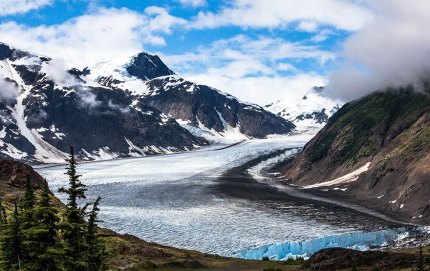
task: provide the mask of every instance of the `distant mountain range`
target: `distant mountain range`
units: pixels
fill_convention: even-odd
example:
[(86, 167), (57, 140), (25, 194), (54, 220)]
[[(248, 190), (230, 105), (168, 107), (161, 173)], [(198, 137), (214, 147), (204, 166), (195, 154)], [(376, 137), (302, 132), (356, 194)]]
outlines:
[(123, 65), (115, 65), (109, 62), (102, 62), (90, 68), (65, 70), (59, 62), (53, 59), (23, 51), (0, 42), (0, 156), (35, 162), (62, 162), (68, 149), (69, 144), (74, 146), (80, 159), (87, 160), (97, 160), (190, 150), (209, 143), (207, 138), (229, 136), (262, 138), (274, 134), (290, 134), (295, 127), (292, 122), (267, 111), (259, 106), (242, 102), (230, 95), (210, 87), (189, 82), (175, 75), (158, 57), (143, 52), (133, 57)]
[(341, 106), (342, 102), (334, 100), (324, 96), (324, 87), (314, 87), (301, 98), (297, 99), (286, 98), (267, 105), (266, 104), (265, 109), (284, 118), (292, 123), (296, 126), (295, 133), (301, 133), (316, 134), (326, 124), (328, 120)]

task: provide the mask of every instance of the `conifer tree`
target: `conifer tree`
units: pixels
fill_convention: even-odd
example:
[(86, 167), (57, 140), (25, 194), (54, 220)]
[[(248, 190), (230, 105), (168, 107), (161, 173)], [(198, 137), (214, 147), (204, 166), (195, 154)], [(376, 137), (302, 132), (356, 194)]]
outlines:
[(0, 231), (3, 227), (3, 226), (7, 225), (7, 220), (6, 209), (3, 205), (3, 203), (1, 199), (0, 200)]
[(34, 190), (32, 186), (30, 177), (28, 174), (26, 180), (25, 191), (24, 196), (22, 200), (22, 208), (25, 210), (33, 210), (35, 203), (35, 197)]
[(0, 270), (1, 270), (5, 269), (3, 268), (5, 263), (5, 253), (4, 253), (6, 249), (4, 241), (4, 236), (6, 232), (7, 222), (7, 218), (5, 208), (0, 198)]
[(34, 270), (61, 271), (65, 270), (63, 265), (64, 255), (63, 247), (58, 235), (58, 226), (59, 218), (57, 215), (57, 210), (51, 203), (48, 186), (45, 186), (40, 196), (40, 198), (34, 210), (35, 226), (31, 229), (33, 242), (34, 241), (32, 249), (29, 256), (33, 261), (26, 263), (26, 270)]
[(89, 249), (88, 248), (89, 256), (88, 260), (89, 262), (88, 271), (102, 271), (107, 270), (104, 259), (105, 248), (103, 242), (98, 238), (97, 231), (97, 222), (98, 222), (97, 218), (99, 210), (98, 206), (100, 202), (101, 198), (99, 196), (95, 202), (94, 202), (92, 210), (89, 212), (89, 216), (87, 228), (87, 234), (86, 238)]
[(67, 207), (62, 227), (62, 236), (64, 241), (65, 263), (66, 270), (71, 271), (84, 271), (88, 270), (88, 246), (86, 242), (86, 224), (84, 217), (83, 209), (79, 207), (78, 202), (79, 199), (84, 199), (86, 188), (84, 184), (82, 184), (76, 172), (76, 161), (74, 155), (73, 147), (70, 147), (70, 157), (66, 160), (68, 164), (66, 175), (68, 175), (69, 181), (69, 189), (62, 188), (58, 191), (68, 194), (68, 198)]
[(37, 257), (33, 251), (38, 244), (37, 233), (34, 228), (36, 226), (34, 217), (35, 197), (34, 190), (31, 184), (31, 178), (27, 175), (25, 190), (24, 195), (20, 202), (21, 207), (20, 218), (20, 224), (22, 236), (22, 256), (21, 254), (22, 265), (26, 267), (28, 265), (32, 263)]
[(18, 207), (15, 200), (14, 207), (14, 211), (11, 220), (7, 224), (3, 233), (2, 247), (3, 253), (3, 258), (1, 263), (1, 267), (5, 270), (11, 271), (20, 270), (21, 268), (22, 246), (22, 236), (20, 227), (20, 223)]

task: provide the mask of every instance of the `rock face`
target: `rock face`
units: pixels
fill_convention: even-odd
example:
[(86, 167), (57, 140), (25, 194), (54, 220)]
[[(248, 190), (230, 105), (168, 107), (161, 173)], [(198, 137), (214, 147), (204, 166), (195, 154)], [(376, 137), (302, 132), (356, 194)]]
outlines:
[(315, 87), (298, 100), (289, 98), (280, 100), (265, 106), (265, 109), (284, 118), (293, 123), (296, 127), (295, 132), (300, 133), (312, 133), (314, 134), (324, 127), (328, 120), (340, 107), (342, 103), (323, 96), (324, 88), (322, 87)]
[(138, 56), (133, 57), (126, 69), (129, 75), (134, 76), (138, 78), (143, 80), (147, 80), (162, 76), (172, 75), (175, 73), (169, 69), (161, 60), (158, 56), (150, 54), (143, 52), (136, 55)]
[(261, 107), (256, 105), (243, 103), (232, 96), (221, 92), (213, 88), (203, 85), (198, 85), (180, 78), (172, 77), (164, 77), (148, 81), (147, 84), (149, 90), (149, 94), (140, 99), (141, 103), (154, 107), (166, 114), (176, 119), (179, 119), (197, 127), (201, 127), (221, 133), (226, 133), (234, 131), (252, 137), (259, 138), (263, 138), (271, 134), (287, 134), (294, 128), (293, 124), (265, 110)]
[(302, 153), (291, 161), (285, 163), (281, 168), (287, 182), (302, 186), (312, 187), (321, 194), (364, 205), (386, 214), (394, 218), (413, 223), (430, 223), (430, 155), (430, 97), (426, 93), (415, 91), (411, 88), (406, 88), (375, 93), (356, 101), (351, 102), (345, 105), (329, 120), (327, 124), (305, 147)]
[(106, 87), (96, 83), (87, 78), (88, 70), (80, 71), (76, 69), (65, 71), (56, 69), (51, 59), (39, 57), (14, 49), (2, 44), (0, 48), (1, 55), (4, 59), (0, 61), (0, 86), (2, 93), (0, 97), (0, 156), (36, 162), (63, 162), (70, 144), (76, 148), (79, 157), (86, 160), (95, 160), (188, 150), (205, 143), (203, 140), (198, 140), (187, 130), (183, 128), (173, 119), (168, 117), (154, 107), (134, 104), (134, 96), (125, 90)]

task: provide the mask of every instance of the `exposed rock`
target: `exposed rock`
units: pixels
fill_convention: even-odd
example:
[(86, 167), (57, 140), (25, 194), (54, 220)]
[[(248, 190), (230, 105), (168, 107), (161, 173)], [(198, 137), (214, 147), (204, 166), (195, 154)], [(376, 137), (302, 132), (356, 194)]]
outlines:
[(263, 109), (262, 107), (256, 105), (243, 103), (232, 96), (221, 92), (213, 88), (203, 85), (198, 85), (180, 78), (172, 77), (163, 77), (146, 82), (150, 93), (139, 100), (141, 103), (152, 106), (172, 117), (186, 121), (197, 127), (201, 126), (222, 133), (226, 133), (230, 129), (237, 129), (237, 131), (247, 136), (259, 138), (263, 138), (271, 134), (289, 134), (294, 127), (292, 123)]
[(131, 61), (128, 65), (126, 69), (129, 74), (143, 80), (151, 79), (162, 76), (172, 75), (175, 73), (169, 69), (161, 60), (157, 55), (151, 55), (147, 53), (143, 52), (136, 55), (138, 56), (133, 57)]

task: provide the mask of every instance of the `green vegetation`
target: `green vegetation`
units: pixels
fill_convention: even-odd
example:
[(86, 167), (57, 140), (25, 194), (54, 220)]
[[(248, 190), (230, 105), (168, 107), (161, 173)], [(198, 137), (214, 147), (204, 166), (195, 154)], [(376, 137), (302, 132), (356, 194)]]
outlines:
[[(324, 158), (330, 153), (335, 153), (335, 164), (356, 163), (360, 158), (373, 156), (391, 140), (403, 133), (407, 133), (409, 128), (417, 121), (428, 108), (430, 102), (430, 98), (424, 94), (417, 93), (410, 87), (382, 92), (377, 92), (362, 99), (347, 104), (336, 113), (332, 118), (324, 134), (315, 142), (314, 146), (310, 149), (308, 158), (310, 162), (314, 162)], [(419, 131), (419, 135), (414, 135), (414, 141), (409, 144), (413, 149), (430, 143), (430, 131), (428, 128), (423, 131)]]
[[(79, 177), (76, 173), (76, 163), (72, 148), (69, 160), (69, 166), (66, 173), (69, 177), (70, 188), (66, 189), (62, 188), (61, 191), (68, 194), (68, 203), (62, 216), (51, 202), (49, 189), (45, 186), (37, 199), (29, 176), (26, 182), (24, 195), (20, 199), (15, 199), (13, 212), (8, 213), (1, 203), (0, 205), (0, 270), (9, 271), (19, 270), (32, 271), (99, 271), (106, 270), (104, 247), (97, 234), (97, 220), (99, 197), (94, 204), (91, 212), (86, 212), (87, 205), (80, 207), (77, 201), (85, 198), (85, 186), (79, 181)], [(85, 217), (89, 217), (86, 223)]]

